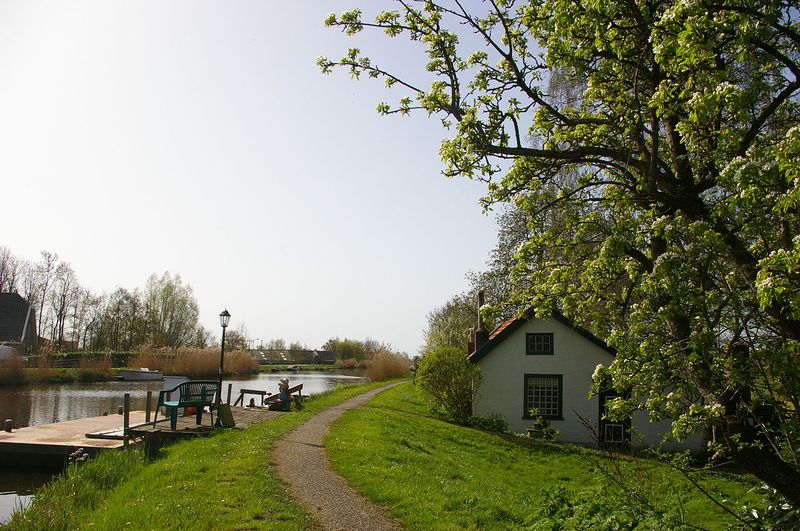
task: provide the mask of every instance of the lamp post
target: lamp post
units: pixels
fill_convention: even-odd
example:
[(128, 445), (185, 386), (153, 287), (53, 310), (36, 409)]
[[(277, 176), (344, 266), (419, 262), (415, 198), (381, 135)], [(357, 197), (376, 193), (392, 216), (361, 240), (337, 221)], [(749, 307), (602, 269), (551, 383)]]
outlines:
[(219, 372), (219, 389), (216, 402), (217, 416), (215, 427), (223, 427), (219, 415), (219, 411), (221, 404), (222, 383), (224, 367), (225, 337), (225, 334), (231, 315), (226, 309), (221, 313), (219, 314), (222, 331), (221, 350)]

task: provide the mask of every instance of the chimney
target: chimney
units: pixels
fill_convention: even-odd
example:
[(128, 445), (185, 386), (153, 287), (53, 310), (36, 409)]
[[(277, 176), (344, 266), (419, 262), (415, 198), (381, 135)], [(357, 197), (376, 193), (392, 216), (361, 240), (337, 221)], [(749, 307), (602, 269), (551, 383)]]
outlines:
[(481, 313), (481, 309), (485, 302), (484, 292), (482, 290), (478, 292), (478, 327), (475, 333), (475, 338), (474, 342), (476, 351), (488, 342), (489, 333), (484, 324)]

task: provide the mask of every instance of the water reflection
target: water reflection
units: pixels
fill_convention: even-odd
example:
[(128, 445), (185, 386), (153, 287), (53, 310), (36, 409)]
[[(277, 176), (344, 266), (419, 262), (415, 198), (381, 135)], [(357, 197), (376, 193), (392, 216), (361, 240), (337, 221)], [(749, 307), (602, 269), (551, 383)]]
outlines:
[[(163, 382), (114, 382), (59, 384), (38, 384), (26, 386), (0, 386), (0, 419), (13, 419), (18, 427), (50, 423), (115, 413), (122, 403), (124, 392), (131, 395), (131, 409), (141, 410), (145, 409), (147, 391), (153, 391), (155, 401), (158, 390), (163, 388)], [(238, 397), (240, 389), (257, 389), (277, 393), (279, 378), (288, 377), (291, 386), (304, 383), (303, 395), (322, 393), (341, 384), (360, 383), (364, 378), (351, 374), (320, 372), (295, 373), (267, 373), (223, 382), (223, 399), (227, 396), (228, 384), (232, 384), (231, 395), (232, 404)]]
[(4, 472), (0, 474), (0, 524), (4, 523), (8, 520), (15, 509), (25, 507), (31, 500), (36, 489), (42, 486), (52, 478), (52, 474), (42, 473), (20, 473)]

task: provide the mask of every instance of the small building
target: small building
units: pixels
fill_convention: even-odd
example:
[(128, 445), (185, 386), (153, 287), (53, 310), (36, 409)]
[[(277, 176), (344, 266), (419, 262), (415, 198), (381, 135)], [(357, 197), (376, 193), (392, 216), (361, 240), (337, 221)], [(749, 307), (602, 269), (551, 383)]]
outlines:
[(331, 365), (335, 364), (335, 356), (334, 352), (325, 350), (313, 350), (313, 362), (316, 364), (326, 364)]
[[(671, 430), (671, 421), (650, 422), (647, 412), (637, 412), (629, 422), (614, 422), (603, 418), (605, 401), (620, 395), (612, 390), (589, 396), (593, 381), (592, 376), (598, 364), (610, 365), (615, 355), (614, 349), (558, 312), (545, 319), (534, 318), (531, 311), (525, 315), (507, 320), (490, 333), (480, 324), (471, 336), (468, 349), (468, 359), (481, 367), (482, 379), (473, 404), (473, 414), (481, 416), (498, 414), (504, 417), (512, 431), (523, 434), (533, 423), (535, 416), (530, 413), (533, 408), (537, 411), (537, 416), (549, 421), (551, 428), (559, 432), (559, 441), (590, 445), (601, 444), (615, 446), (657, 446)], [(694, 436), (685, 442), (667, 441), (662, 448), (670, 450), (700, 450), (701, 436)]]
[(258, 349), (259, 363), (270, 364), (290, 363), (297, 364), (335, 364), (334, 352), (322, 350), (294, 349)]
[(0, 293), (0, 344), (6, 345), (13, 348), (22, 355), (35, 351), (37, 347), (37, 340), (35, 310), (24, 298), (17, 293)]

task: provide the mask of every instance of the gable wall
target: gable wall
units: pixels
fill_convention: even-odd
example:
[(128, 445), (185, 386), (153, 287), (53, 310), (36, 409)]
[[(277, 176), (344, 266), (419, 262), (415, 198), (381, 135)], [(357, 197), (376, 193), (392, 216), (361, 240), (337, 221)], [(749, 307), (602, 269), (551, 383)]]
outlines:
[[(599, 416), (598, 396), (588, 397), (592, 382), (592, 375), (597, 365), (601, 363), (607, 366), (613, 361), (613, 356), (601, 347), (593, 343), (562, 323), (552, 319), (530, 319), (478, 362), (483, 377), (474, 405), (474, 414), (482, 416), (498, 413), (504, 416), (513, 432), (524, 433), (533, 420), (524, 418), (525, 374), (543, 374), (562, 375), (562, 410), (563, 420), (551, 420), (551, 426), (560, 433), (559, 441), (593, 445), (596, 441), (580, 420), (578, 415), (588, 420), (594, 429), (598, 430)], [(650, 422), (647, 412), (637, 412), (632, 419), (632, 426), (637, 435), (632, 436), (632, 446), (657, 446), (671, 429), (671, 421)], [(553, 333), (554, 355), (526, 355), (526, 333)], [(702, 443), (701, 435), (694, 435), (682, 442), (669, 441), (662, 445), (665, 450), (699, 450)]]
[[(475, 414), (484, 416), (493, 413), (500, 413), (506, 418), (512, 431), (523, 434), (532, 421), (524, 418), (525, 374), (545, 374), (562, 375), (562, 408), (563, 420), (551, 420), (551, 426), (560, 433), (560, 441), (593, 444), (592, 436), (581, 423), (576, 413), (590, 421), (594, 425), (598, 424), (599, 406), (597, 397), (588, 398), (591, 383), (591, 377), (598, 363), (608, 365), (613, 360), (613, 356), (560, 322), (552, 319), (530, 319), (478, 362), (484, 376), (475, 403)], [(554, 355), (526, 355), (526, 333), (553, 333)]]

